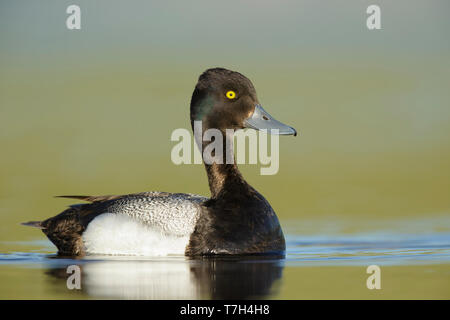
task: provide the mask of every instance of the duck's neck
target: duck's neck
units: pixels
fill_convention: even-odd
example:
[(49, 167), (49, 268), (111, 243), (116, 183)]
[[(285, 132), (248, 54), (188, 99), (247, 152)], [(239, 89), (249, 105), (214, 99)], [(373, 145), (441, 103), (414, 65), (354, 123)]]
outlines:
[[(223, 163), (212, 162), (212, 164), (208, 164), (203, 154), (202, 154), (208, 179), (212, 199), (224, 198), (232, 193), (239, 192), (240, 189), (248, 188), (249, 187), (237, 167), (234, 155), (234, 141), (233, 134), (228, 133), (224, 130), (220, 130), (222, 134), (223, 140), (222, 151)], [(212, 142), (202, 141), (203, 150)], [(225, 163), (232, 159), (232, 163)]]
[(228, 195), (227, 190), (231, 190), (231, 187), (242, 187), (246, 186), (246, 183), (238, 169), (235, 164), (217, 164), (213, 163), (215, 164), (209, 165), (205, 164), (210, 189), (211, 193), (211, 198), (215, 199), (221, 197), (225, 197)]

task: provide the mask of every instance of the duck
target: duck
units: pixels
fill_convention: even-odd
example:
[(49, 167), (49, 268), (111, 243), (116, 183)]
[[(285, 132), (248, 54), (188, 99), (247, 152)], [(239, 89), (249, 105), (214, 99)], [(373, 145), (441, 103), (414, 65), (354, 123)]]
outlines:
[[(111, 255), (184, 255), (189, 257), (204, 256), (261, 255), (284, 255), (286, 248), (284, 235), (277, 215), (267, 200), (243, 178), (236, 164), (217, 161), (203, 161), (207, 176), (211, 195), (207, 197), (188, 193), (172, 193), (155, 191), (121, 195), (89, 196), (72, 195), (59, 197), (75, 199), (85, 202), (73, 204), (57, 215), (42, 221), (30, 221), (22, 224), (40, 229), (56, 247), (60, 256)], [(201, 121), (203, 132), (209, 129), (218, 129), (228, 141), (223, 143), (224, 153), (233, 151), (233, 138), (226, 134), (227, 129), (239, 130), (247, 128), (282, 135), (298, 135), (295, 129), (276, 120), (262, 108), (252, 82), (241, 73), (223, 68), (211, 68), (201, 74), (192, 94), (190, 105), (190, 119), (192, 130), (196, 121)], [(205, 147), (205, 141), (198, 141), (198, 147)]]

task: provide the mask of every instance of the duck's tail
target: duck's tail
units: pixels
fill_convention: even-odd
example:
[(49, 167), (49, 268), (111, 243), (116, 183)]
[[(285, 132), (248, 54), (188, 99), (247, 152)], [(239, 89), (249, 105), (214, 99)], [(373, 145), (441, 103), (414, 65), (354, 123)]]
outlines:
[(35, 227), (41, 229), (45, 229), (44, 225), (43, 227), (42, 225), (42, 221), (31, 221), (22, 223), (21, 224), (25, 226)]

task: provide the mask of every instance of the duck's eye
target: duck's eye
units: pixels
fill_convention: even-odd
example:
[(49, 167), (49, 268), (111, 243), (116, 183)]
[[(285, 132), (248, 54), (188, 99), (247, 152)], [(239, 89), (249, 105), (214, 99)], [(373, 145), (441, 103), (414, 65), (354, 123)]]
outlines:
[(235, 99), (236, 97), (236, 93), (234, 91), (230, 90), (231, 91), (227, 91), (226, 96), (228, 99)]

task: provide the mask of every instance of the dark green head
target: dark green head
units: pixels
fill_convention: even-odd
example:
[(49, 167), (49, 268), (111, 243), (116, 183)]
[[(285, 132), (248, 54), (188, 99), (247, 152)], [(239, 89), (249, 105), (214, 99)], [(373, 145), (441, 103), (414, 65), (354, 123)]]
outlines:
[[(268, 130), (273, 133), (289, 135), (296, 135), (295, 129), (279, 122), (271, 117), (268, 113), (264, 111), (259, 103), (254, 86), (249, 79), (240, 73), (222, 68), (207, 69), (200, 77), (192, 96), (190, 113), (191, 121), (203, 121), (203, 128), (215, 128), (221, 130), (228, 129), (232, 129), (236, 130), (246, 128), (251, 128), (259, 130)], [(277, 129), (277, 132), (270, 130)]]

